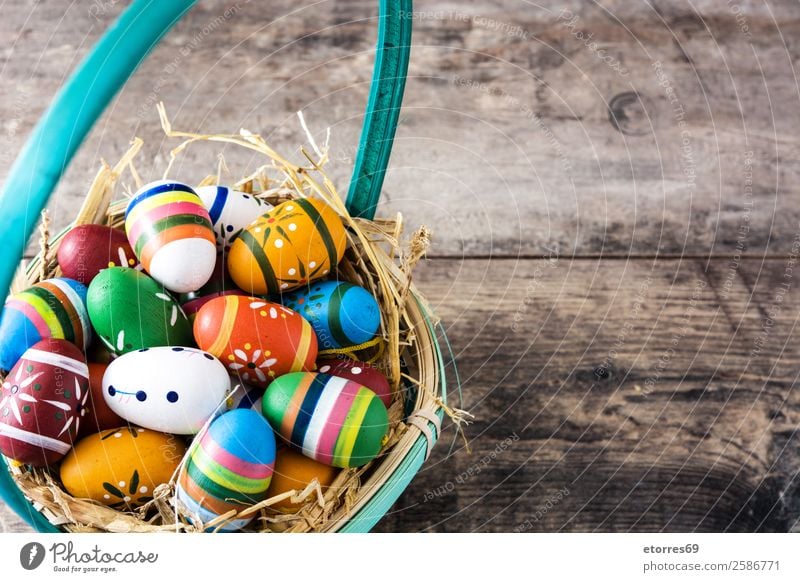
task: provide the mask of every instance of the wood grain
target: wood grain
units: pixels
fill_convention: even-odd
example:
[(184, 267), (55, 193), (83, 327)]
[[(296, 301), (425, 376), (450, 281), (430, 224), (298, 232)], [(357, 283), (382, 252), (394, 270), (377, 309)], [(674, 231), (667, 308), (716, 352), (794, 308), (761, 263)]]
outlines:
[[(464, 385), (462, 405), (478, 416), (469, 432), (474, 453), (467, 455), (458, 445), (450, 456), (451, 430), (443, 438), (431, 460), (381, 526), (381, 530), (506, 531), (787, 531), (800, 517), (798, 499), (800, 398), (793, 389), (797, 381), (797, 283), (779, 293), (788, 261), (743, 261), (726, 298), (718, 295), (728, 272), (718, 260), (707, 267), (700, 261), (560, 261), (548, 265), (540, 261), (433, 261), (423, 273), (424, 286), (447, 325)], [(519, 438), (503, 448), (504, 439)]]

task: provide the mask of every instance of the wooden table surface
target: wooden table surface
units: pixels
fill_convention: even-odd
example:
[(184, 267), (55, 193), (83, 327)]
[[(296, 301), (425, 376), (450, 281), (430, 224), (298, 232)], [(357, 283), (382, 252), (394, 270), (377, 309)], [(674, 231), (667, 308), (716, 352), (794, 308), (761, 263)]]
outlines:
[[(447, 327), (463, 384), (461, 406), (477, 416), (468, 431), (473, 453), (467, 454), (449, 426), (429, 462), (378, 528), (385, 531), (800, 531), (800, 415), (798, 322), (800, 259), (800, 84), (794, 65), (800, 57), (800, 5), (794, 0), (753, 2), (604, 0), (531, 3), (523, 0), (419, 1), (408, 92), (380, 213), (403, 211), (408, 225), (428, 224), (434, 231), (434, 246), (417, 279)], [(160, 175), (171, 143), (163, 141), (153, 105), (163, 99), (177, 128), (228, 133), (244, 126), (292, 153), (303, 140), (294, 113), (301, 108), (317, 137), (332, 129), (332, 175), (346, 188), (370, 77), (376, 8), (373, 0), (203, 1), (168, 37), (125, 88), (84, 146), (50, 209), (57, 225), (72, 217), (101, 156), (114, 161), (135, 134), (146, 139), (148, 164), (138, 165), (145, 179)], [(63, 79), (126, 2), (111, 0), (69, 4), (11, 0), (4, 3), (0, 29), (1, 174)], [(198, 148), (184, 158), (177, 173), (192, 179), (215, 171), (217, 150)], [(232, 174), (241, 176), (256, 160), (225, 151)], [(0, 507), (0, 530), (19, 531), (26, 527)]]

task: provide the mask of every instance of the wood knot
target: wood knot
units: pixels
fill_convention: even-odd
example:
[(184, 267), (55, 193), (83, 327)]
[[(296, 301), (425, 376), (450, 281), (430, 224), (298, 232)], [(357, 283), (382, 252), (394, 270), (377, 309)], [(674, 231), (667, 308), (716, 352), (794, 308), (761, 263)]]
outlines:
[(652, 132), (652, 121), (648, 112), (647, 101), (645, 97), (636, 92), (630, 91), (616, 94), (608, 103), (609, 115), (609, 121), (614, 128), (625, 135), (636, 136), (646, 135)]

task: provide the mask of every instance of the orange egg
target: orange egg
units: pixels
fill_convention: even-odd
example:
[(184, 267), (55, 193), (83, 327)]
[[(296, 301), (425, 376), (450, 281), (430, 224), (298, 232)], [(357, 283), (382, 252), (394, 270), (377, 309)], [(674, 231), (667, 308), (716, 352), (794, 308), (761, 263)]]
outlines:
[(88, 363), (90, 392), (86, 408), (85, 418), (79, 433), (80, 438), (109, 429), (126, 425), (126, 421), (113, 412), (107, 404), (103, 395), (103, 379), (108, 363), (93, 363)]
[(297, 313), (283, 306), (259, 298), (233, 295), (228, 295), (211, 299), (198, 311), (194, 324), (194, 335), (198, 346), (222, 361), (230, 374), (238, 378), (241, 383), (264, 388), (275, 378), (288, 373), (313, 369), (318, 350), (317, 339), (310, 324)]
[(74, 497), (91, 499), (120, 510), (128, 510), (139, 506), (151, 500), (154, 490), (158, 485), (169, 482), (186, 452), (186, 446), (181, 438), (137, 427), (125, 427), (101, 432), (87, 437), (78, 442), (62, 463), (60, 473), (64, 488)]
[(343, 257), (347, 238), (341, 218), (332, 208), (322, 201), (311, 199), (298, 199), (284, 202), (262, 216), (242, 231), (232, 244), (228, 257), (228, 270), (234, 282), (242, 289), (255, 295), (274, 294), (302, 287), (310, 281), (321, 278), (329, 274)]
[[(275, 467), (267, 498), (273, 497), (291, 490), (296, 490), (300, 494), (316, 477), (324, 493), (339, 473), (339, 469), (318, 462), (286, 447), (281, 447), (277, 454)], [(293, 513), (300, 509), (304, 503), (298, 504), (292, 504), (290, 498), (271, 506), (286, 513)]]

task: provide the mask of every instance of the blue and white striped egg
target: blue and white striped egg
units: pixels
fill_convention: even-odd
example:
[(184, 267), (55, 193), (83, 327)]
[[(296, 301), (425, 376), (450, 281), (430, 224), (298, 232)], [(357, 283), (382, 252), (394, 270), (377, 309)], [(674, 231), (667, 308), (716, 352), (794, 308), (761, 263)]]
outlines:
[(313, 282), (301, 290), (283, 295), (281, 301), (287, 307), (297, 312), (311, 324), (317, 336), (320, 351), (345, 348), (360, 345), (374, 338), (380, 326), (380, 311), (377, 301), (366, 289), (348, 282), (340, 281), (326, 281), (324, 282)]
[(264, 389), (259, 387), (254, 387), (242, 384), (232, 378), (232, 392), (228, 398), (226, 410), (243, 409), (249, 409), (261, 411)]
[(234, 190), (225, 186), (203, 186), (195, 189), (209, 213), (216, 237), (217, 248), (221, 251), (227, 251), (233, 239), (246, 227), (262, 215), (272, 209), (272, 205), (261, 199), (246, 193)]

